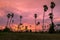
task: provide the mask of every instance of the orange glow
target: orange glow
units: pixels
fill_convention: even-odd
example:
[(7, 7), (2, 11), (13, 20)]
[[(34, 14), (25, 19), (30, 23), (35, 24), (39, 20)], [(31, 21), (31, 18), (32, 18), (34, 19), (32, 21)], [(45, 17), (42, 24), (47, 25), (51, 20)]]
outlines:
[(4, 30), (6, 28), (4, 26), (0, 26), (0, 30)]
[[(18, 29), (18, 25), (16, 24), (11, 24), (9, 28), (11, 30), (15, 32), (16, 31), (25, 31), (25, 26), (29, 26), (27, 28), (27, 30), (32, 30), (34, 33), (35, 29), (35, 26), (34, 25), (23, 23), (25, 24), (21, 25)], [(41, 26), (37, 26), (36, 28), (37, 32), (38, 30), (42, 30), (42, 27)], [(6, 28), (1, 26), (0, 29), (1, 30), (5, 29)]]

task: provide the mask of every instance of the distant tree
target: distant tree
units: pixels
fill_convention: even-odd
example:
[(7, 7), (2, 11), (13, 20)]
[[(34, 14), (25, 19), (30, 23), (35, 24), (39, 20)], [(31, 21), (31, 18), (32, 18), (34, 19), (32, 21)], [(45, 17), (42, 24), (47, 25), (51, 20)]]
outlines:
[(14, 17), (14, 13), (11, 13), (11, 16), (10, 23), (13, 22), (12, 18)]
[(10, 13), (8, 13), (7, 16), (8, 20), (7, 18), (7, 23), (5, 28), (4, 31), (6, 32), (7, 31), (11, 31), (8, 29), (10, 17)]
[(24, 32), (28, 32), (28, 26), (25, 26), (25, 30), (27, 31)]
[(35, 32), (36, 30), (36, 24), (37, 14), (34, 14), (35, 22)]
[(8, 17), (7, 24), (6, 26), (8, 26), (10, 18), (10, 14), (7, 14), (7, 19)]
[(18, 26), (18, 30), (20, 26), (24, 24), (22, 24), (22, 18), (23, 18), (20, 14), (20, 22)]
[(23, 17), (20, 15), (20, 25), (22, 25), (22, 21), (21, 23)]
[(47, 5), (43, 5), (44, 10), (43, 17), (43, 25), (42, 28), (44, 32), (44, 25), (45, 27), (44, 21), (45, 13), (48, 9)]
[[(10, 24), (9, 25), (13, 23), (14, 22), (13, 17), (14, 17), (14, 13), (10, 13), (10, 17), (11, 15), (10, 20)], [(10, 26), (10, 29), (12, 32), (11, 28)]]
[(30, 24), (30, 32), (32, 32), (31, 28), (32, 26)]
[(4, 32), (11, 32), (9, 28), (6, 27), (3, 31)]

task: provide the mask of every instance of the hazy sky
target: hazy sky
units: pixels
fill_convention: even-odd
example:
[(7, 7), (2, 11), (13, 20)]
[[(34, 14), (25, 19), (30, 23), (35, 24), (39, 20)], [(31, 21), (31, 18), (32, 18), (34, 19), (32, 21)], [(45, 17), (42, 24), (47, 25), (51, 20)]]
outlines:
[[(50, 4), (52, 0), (4, 0), (0, 0), (0, 25), (5, 25), (6, 24), (7, 18), (6, 16), (9, 12), (13, 12), (15, 15), (13, 19), (16, 21), (14, 23), (18, 24), (19, 22), (19, 16), (22, 15), (23, 17), (22, 22), (25, 23), (30, 24), (34, 24), (34, 15), (36, 12), (38, 16), (37, 20), (41, 22), (42, 25), (43, 12), (43, 5), (46, 5), (44, 4), (48, 5), (48, 10), (45, 15), (45, 23), (48, 23), (49, 25), (50, 21), (48, 14), (52, 11), (50, 11), (51, 9), (50, 8)], [(54, 21), (55, 23), (59, 23), (60, 21), (60, 0), (53, 0), (54, 1), (56, 5), (54, 9)]]

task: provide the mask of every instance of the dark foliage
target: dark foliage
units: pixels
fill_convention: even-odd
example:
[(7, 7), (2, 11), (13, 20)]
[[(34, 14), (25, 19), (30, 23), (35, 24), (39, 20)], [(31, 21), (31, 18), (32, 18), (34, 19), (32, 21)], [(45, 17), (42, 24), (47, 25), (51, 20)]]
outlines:
[(9, 28), (6, 27), (3, 31), (4, 32), (11, 32)]
[(53, 9), (55, 7), (55, 3), (53, 2), (51, 2), (51, 6), (49, 6)]
[(52, 21), (52, 24), (50, 26), (49, 33), (54, 33), (55, 32), (54, 27), (54, 23)]

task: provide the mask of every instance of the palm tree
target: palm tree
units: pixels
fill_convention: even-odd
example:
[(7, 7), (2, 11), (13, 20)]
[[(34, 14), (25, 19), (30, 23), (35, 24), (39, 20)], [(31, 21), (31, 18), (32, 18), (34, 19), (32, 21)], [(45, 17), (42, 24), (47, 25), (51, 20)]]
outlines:
[(11, 19), (14, 17), (14, 13), (11, 13), (11, 15), (10, 24), (13, 20)]
[(54, 32), (54, 28), (53, 17), (53, 13), (50, 13), (49, 16), (51, 17), (48, 17), (52, 20), (51, 21), (49, 32), (51, 33)]
[(19, 28), (19, 26), (22, 25), (22, 21), (21, 23), (22, 19), (22, 16), (20, 14), (20, 22), (18, 26), (18, 30)]
[(6, 32), (11, 30), (8, 29), (10, 17), (10, 14), (7, 14), (7, 19), (8, 17), (7, 21), (6, 28), (5, 26), (4, 33), (6, 30)]
[(22, 25), (22, 21), (21, 23), (22, 19), (22, 16), (20, 14), (20, 25)]
[(50, 5), (51, 11), (52, 12), (48, 15), (51, 17), (49, 17), (51, 20), (51, 25), (49, 31), (50, 32), (52, 32), (50, 33), (54, 32), (54, 25), (55, 27), (53, 20), (53, 10), (55, 6), (55, 3), (53, 2), (51, 2), (51, 7)]
[(44, 25), (45, 27), (44, 22), (45, 13), (48, 9), (47, 5), (44, 5), (43, 8), (44, 8), (43, 19), (43, 26), (42, 27), (44, 32)]
[[(13, 25), (12, 23), (14, 22), (13, 17), (14, 17), (14, 13), (11, 13), (10, 16), (11, 16), (10, 19), (10, 24), (8, 25), (12, 24)], [(10, 28), (11, 30), (11, 27)]]
[(35, 32), (36, 30), (36, 24), (37, 14), (34, 14), (35, 22)]
[(7, 14), (7, 18), (8, 18), (6, 27), (8, 27), (9, 24), (10, 14)]

